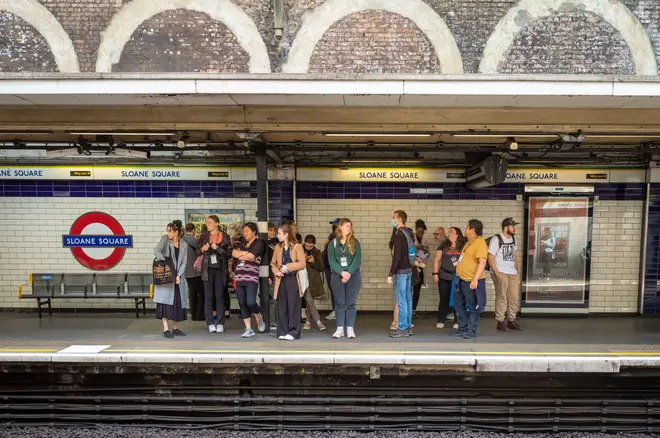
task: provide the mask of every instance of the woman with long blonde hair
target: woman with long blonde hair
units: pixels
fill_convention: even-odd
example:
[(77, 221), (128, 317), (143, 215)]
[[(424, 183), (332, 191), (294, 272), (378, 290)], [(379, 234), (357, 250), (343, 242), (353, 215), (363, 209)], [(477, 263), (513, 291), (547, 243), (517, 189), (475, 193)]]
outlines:
[(362, 257), (360, 243), (355, 237), (350, 219), (344, 218), (338, 224), (335, 238), (329, 242), (327, 250), (331, 273), (332, 292), (335, 299), (335, 309), (337, 325), (337, 329), (332, 338), (340, 338), (346, 335), (349, 338), (355, 338), (354, 326), (357, 312), (356, 307), (357, 298), (361, 284), (360, 268)]

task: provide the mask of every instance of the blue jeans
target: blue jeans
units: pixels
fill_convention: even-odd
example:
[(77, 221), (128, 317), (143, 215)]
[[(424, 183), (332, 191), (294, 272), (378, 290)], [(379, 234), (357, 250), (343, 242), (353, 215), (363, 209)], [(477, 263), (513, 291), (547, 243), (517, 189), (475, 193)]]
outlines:
[[(468, 333), (476, 337), (478, 327), (478, 323), (480, 315), (480, 309), (477, 309), (477, 290), (470, 289), (470, 282), (458, 278), (458, 287), (455, 291), (454, 301), (454, 305), (457, 321), (459, 326), (458, 331)], [(479, 280), (478, 289), (482, 286), (485, 290), (485, 280)], [(469, 312), (469, 321), (468, 318), (468, 310)]]
[(412, 273), (405, 274), (396, 274), (394, 279), (396, 299), (399, 311), (398, 322), (398, 330), (409, 330), (412, 326), (412, 314), (413, 310), (412, 301), (412, 291), (411, 287), (412, 277)]

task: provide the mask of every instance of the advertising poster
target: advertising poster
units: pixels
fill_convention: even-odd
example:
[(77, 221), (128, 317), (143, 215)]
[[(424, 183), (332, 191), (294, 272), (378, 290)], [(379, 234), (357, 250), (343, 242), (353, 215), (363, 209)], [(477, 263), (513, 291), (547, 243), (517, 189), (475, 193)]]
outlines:
[(219, 217), (220, 221), (220, 229), (225, 232), (227, 232), (227, 227), (231, 224), (244, 224), (244, 210), (232, 210), (210, 209), (195, 209), (193, 210), (185, 210), (186, 219), (186, 223), (191, 223), (195, 225), (196, 231), (196, 235), (200, 234), (202, 225), (206, 225), (206, 218), (211, 215), (215, 215)]
[(528, 198), (526, 277), (525, 281), (526, 303), (563, 304), (584, 305), (589, 283), (589, 271), (592, 221), (590, 214), (591, 199), (586, 196), (565, 197), (532, 197)]

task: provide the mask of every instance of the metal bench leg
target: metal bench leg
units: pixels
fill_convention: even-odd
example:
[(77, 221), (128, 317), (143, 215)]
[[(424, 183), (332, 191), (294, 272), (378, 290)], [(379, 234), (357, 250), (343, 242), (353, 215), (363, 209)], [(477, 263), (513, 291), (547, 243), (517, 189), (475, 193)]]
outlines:
[(143, 315), (145, 316), (147, 315), (146, 310), (146, 299), (144, 298), (142, 299), (142, 303)]
[(139, 299), (137, 298), (135, 298), (134, 301), (135, 302), (136, 318), (139, 318)]
[(39, 298), (37, 299), (38, 309), (38, 315), (39, 319), (42, 319), (42, 306), (41, 299)]
[(51, 300), (52, 299), (48, 298), (48, 304), (49, 316), (52, 316), (52, 311)]

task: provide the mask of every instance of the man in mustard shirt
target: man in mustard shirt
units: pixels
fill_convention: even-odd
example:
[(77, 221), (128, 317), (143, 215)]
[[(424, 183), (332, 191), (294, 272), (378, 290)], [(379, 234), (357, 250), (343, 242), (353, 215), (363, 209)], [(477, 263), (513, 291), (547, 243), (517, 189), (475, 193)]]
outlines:
[(457, 284), (454, 293), (454, 306), (459, 327), (457, 332), (452, 335), (465, 339), (472, 339), (476, 337), (480, 313), (484, 311), (486, 302), (485, 273), (485, 268), (488, 255), (488, 246), (483, 236), (483, 224), (479, 220), (471, 219), (465, 229), (465, 235), (468, 240), (463, 249), (456, 267)]

